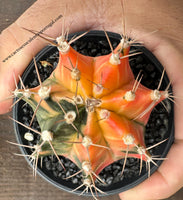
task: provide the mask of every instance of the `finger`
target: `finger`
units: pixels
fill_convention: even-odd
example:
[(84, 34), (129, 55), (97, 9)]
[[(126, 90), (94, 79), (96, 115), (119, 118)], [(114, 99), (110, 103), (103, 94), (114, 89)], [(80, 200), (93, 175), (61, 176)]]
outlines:
[(157, 172), (156, 172), (149, 178), (139, 185), (133, 188), (128, 191), (124, 192), (119, 195), (122, 200), (154, 200), (167, 198), (173, 194), (183, 186), (183, 170), (182, 172), (183, 164), (182, 156), (183, 148), (183, 142), (177, 142), (177, 144), (174, 144), (171, 149), (167, 157), (168, 159), (162, 163), (160, 167)]
[[(8, 96), (10, 96), (10, 91), (13, 91), (15, 88), (15, 84), (13, 76), (18, 77), (18, 75), (21, 75), (25, 68), (33, 57), (45, 44), (45, 43), (39, 43), (32, 42), (32, 44), (28, 45), (24, 48), (23, 48), (14, 55), (7, 60), (3, 60), (9, 57), (12, 53), (13, 52), (20, 48), (23, 43), (22, 41), (26, 41), (30, 36), (28, 33), (24, 33), (19, 26), (16, 23), (12, 25), (1, 34), (0, 39), (0, 50), (1, 60), (2, 58), (0, 65), (0, 93), (1, 91), (0, 101), (4, 99)], [(11, 101), (4, 101), (0, 103), (0, 113), (2, 113), (7, 112), (9, 107), (11, 103)]]
[[(23, 30), (21, 27), (25, 27), (38, 30), (38, 31), (51, 21), (51, 17), (46, 15), (45, 15), (44, 19), (41, 19), (45, 8), (45, 5), (41, 6), (41, 1), (39, 1), (29, 8), (14, 24), (13, 24), (5, 30), (4, 30), (0, 36), (0, 53), (1, 57), (0, 64), (0, 90), (1, 94), (0, 99), (0, 114), (9, 111), (9, 108), (13, 100), (5, 101), (1, 101), (10, 95), (10, 91), (13, 91), (15, 88), (15, 84), (13, 78), (14, 74), (17, 79), (18, 75), (21, 75), (25, 68), (36, 53), (47, 44), (42, 41), (37, 39), (33, 40), (29, 43), (21, 48), (21, 46), (25, 44), (33, 35)], [(17, 52), (13, 55), (12, 54), (13, 52)], [(55, 27), (53, 25), (50, 29)], [(41, 10), (38, 12), (38, 8)]]

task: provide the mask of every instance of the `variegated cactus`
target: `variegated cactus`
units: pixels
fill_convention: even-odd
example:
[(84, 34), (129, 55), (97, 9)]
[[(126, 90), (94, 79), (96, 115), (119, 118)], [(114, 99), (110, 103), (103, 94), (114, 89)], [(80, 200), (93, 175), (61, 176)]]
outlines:
[[(140, 158), (140, 172), (142, 169), (142, 160), (146, 161), (150, 169), (150, 162), (156, 164), (145, 145), (144, 138), (145, 126), (152, 110), (156, 105), (169, 96), (168, 89), (164, 91), (160, 91), (161, 79), (157, 90), (152, 90), (147, 88), (140, 83), (142, 77), (140, 73), (135, 80), (129, 64), (129, 53), (131, 42), (127, 37), (122, 38), (116, 49), (111, 48), (112, 52), (108, 55), (96, 57), (83, 56), (71, 47), (72, 39), (69, 43), (63, 35), (56, 39), (56, 43), (50, 42), (59, 48), (59, 63), (49, 78), (42, 82), (39, 76), (36, 63), (35, 64), (40, 85), (34, 88), (26, 88), (21, 81), (22, 89), (16, 88), (13, 94), (17, 98), (22, 99), (30, 105), (34, 111), (31, 122), (29, 127), (15, 120), (18, 123), (33, 131), (40, 136), (40, 140), (38, 144), (33, 147), (35, 151), (30, 155), (36, 164), (39, 157), (55, 154), (60, 163), (64, 169), (64, 164), (59, 160), (59, 155), (65, 156), (74, 162), (80, 169), (74, 176), (79, 173), (83, 172), (83, 184), (80, 186), (86, 186), (86, 191), (89, 187), (95, 199), (96, 198), (92, 191), (92, 187), (99, 192), (103, 192), (95, 187), (95, 179), (103, 183), (98, 174), (108, 165), (120, 159), (125, 159), (122, 171), (124, 170), (127, 157)], [(31, 124), (36, 115), (41, 131), (33, 130)], [(31, 140), (31, 134), (26, 133), (25, 137)], [(107, 38), (110, 44), (108, 36)]]

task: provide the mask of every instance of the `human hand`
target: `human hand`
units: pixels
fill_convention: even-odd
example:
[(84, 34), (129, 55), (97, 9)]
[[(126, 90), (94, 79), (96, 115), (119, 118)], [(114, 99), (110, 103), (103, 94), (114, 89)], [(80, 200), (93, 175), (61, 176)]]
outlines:
[[(71, 24), (70, 28), (70, 32), (93, 29), (103, 29), (103, 27), (107, 30), (121, 33), (122, 29), (121, 20), (122, 14), (120, 2), (110, 0), (102, 1), (85, 1), (79, 0), (76, 2), (72, 0), (67, 1), (67, 8), (65, 12), (66, 4), (62, 1), (55, 0), (54, 5), (52, 0), (38, 0), (33, 6), (12, 25), (1, 34), (0, 39), (0, 54), (2, 59), (6, 58), (6, 57), (28, 40), (32, 35), (21, 28), (22, 27), (39, 31), (47, 25), (51, 20), (56, 18), (62, 13), (65, 17), (65, 25)], [(158, 1), (149, 2), (151, 1), (143, 0), (138, 3), (133, 0), (126, 4), (127, 11), (126, 14), (126, 29), (127, 33), (135, 36), (143, 41), (145, 46), (154, 53), (166, 69), (168, 75), (172, 83), (175, 96), (181, 96), (183, 81), (182, 60), (181, 56), (182, 52), (166, 41), (164, 37), (155, 35), (148, 35), (142, 39), (142, 32), (148, 32), (161, 28), (161, 32), (166, 32), (166, 21), (172, 29), (169, 33), (169, 37), (173, 35), (174, 26), (177, 27), (177, 35), (180, 31), (179, 25), (175, 21), (171, 21), (164, 11), (157, 24), (156, 12), (163, 10), (172, 9), (177, 4), (175, 2), (167, 8), (164, 0), (161, 3), (160, 8), (155, 7)], [(181, 132), (183, 129), (181, 122), (182, 122), (182, 118), (181, 114), (183, 109), (182, 100), (176, 99), (178, 107), (175, 106), (175, 143), (172, 147), (168, 155), (168, 160), (163, 163), (157, 172), (153, 174), (150, 178), (135, 188), (121, 194), (119, 195), (124, 199), (135, 199), (140, 200), (155, 199), (166, 198), (178, 190), (183, 184), (183, 175), (182, 173), (183, 161), (181, 161), (181, 155), (183, 152), (183, 148)], [(16, 79), (22, 73), (32, 58), (46, 43), (42, 40), (36, 39), (7, 61), (4, 63), (0, 62), (0, 86), (1, 100), (9, 96), (9, 90), (14, 90), (15, 87), (13, 77), (13, 73), (15, 73)], [(62, 21), (59, 21), (51, 27), (45, 33), (53, 37), (59, 36), (61, 32)], [(5, 101), (0, 104), (0, 114), (8, 111), (11, 104), (11, 101)], [(154, 5), (154, 12), (149, 13), (151, 15), (147, 20), (146, 15), (151, 7), (152, 9)], [(144, 4), (148, 9), (141, 8)], [(160, 20), (166, 17), (165, 21)]]

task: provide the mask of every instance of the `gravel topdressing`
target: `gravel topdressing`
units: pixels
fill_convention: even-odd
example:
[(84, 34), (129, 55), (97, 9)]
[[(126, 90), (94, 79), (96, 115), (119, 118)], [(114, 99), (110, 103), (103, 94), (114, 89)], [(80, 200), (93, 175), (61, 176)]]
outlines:
[[(97, 187), (102, 187), (103, 191), (110, 189), (114, 183), (118, 184), (120, 182), (122, 186), (130, 183), (134, 180), (139, 177), (139, 171), (140, 165), (139, 159), (132, 158), (128, 158), (126, 163), (124, 172), (122, 176), (121, 175), (124, 159), (118, 161), (108, 166), (100, 172), (100, 178), (106, 183), (105, 187), (96, 182)], [(38, 168), (43, 170), (46, 175), (52, 178), (59, 183), (63, 181), (66, 185), (70, 185), (71, 189), (78, 187), (78, 185), (82, 184), (82, 180), (81, 173), (69, 179), (65, 180), (65, 178), (79, 171), (78, 167), (68, 159), (61, 156), (59, 157), (64, 165), (65, 171), (61, 166), (55, 156), (47, 156), (43, 158), (42, 167), (39, 159)], [(157, 143), (169, 137), (168, 133), (169, 127), (169, 122), (171, 119), (169, 115), (172, 109), (172, 104), (166, 99), (164, 103), (168, 109), (169, 114), (162, 104), (157, 105), (155, 109), (152, 112), (148, 124), (146, 125), (145, 142), (147, 147)], [(145, 54), (142, 54), (130, 57), (130, 65), (135, 76), (142, 70), (143, 75), (142, 84), (152, 89), (156, 89), (159, 83), (162, 71), (162, 69), (157, 69), (153, 62), (150, 61)], [(94, 56), (109, 54), (111, 51), (105, 36), (101, 38), (94, 38), (92, 37), (87, 40), (82, 38), (74, 43), (72, 46), (79, 52), (85, 55)], [(44, 56), (37, 60), (37, 63), (42, 82), (46, 79), (56, 67), (58, 62), (58, 51), (53, 46), (52, 51), (47, 52)], [(20, 110), (20, 114), (17, 119), (24, 124), (29, 126), (33, 112), (29, 105), (21, 101), (16, 105)], [(29, 87), (34, 87), (38, 85), (38, 81), (35, 68), (34, 67), (29, 71), (28, 79), (24, 80), (24, 84)], [(21, 130), (20, 141), (25, 144), (31, 145), (37, 144), (39, 137), (38, 135), (33, 133), (34, 139), (31, 143), (24, 139), (24, 133), (28, 131), (19, 125), (17, 125)], [(162, 155), (163, 149), (166, 145), (166, 142), (150, 150), (151, 155)], [(31, 127), (40, 131), (39, 125), (35, 118)], [(114, 49), (117, 46), (119, 39), (112, 39), (111, 41)], [(45, 60), (52, 65), (44, 67), (39, 62)], [(141, 176), (146, 173), (146, 166), (144, 161), (143, 163), (143, 168)], [(168, 83), (164, 79), (161, 89), (165, 89)], [(27, 148), (24, 149), (30, 154), (31, 150)]]

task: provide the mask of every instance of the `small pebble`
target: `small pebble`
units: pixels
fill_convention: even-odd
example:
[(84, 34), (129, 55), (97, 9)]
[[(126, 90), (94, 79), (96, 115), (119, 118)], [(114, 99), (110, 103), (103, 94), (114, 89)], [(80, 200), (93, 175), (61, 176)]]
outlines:
[(24, 135), (24, 139), (25, 139), (29, 141), (33, 141), (34, 139), (34, 135), (32, 133), (28, 132), (27, 131)]

